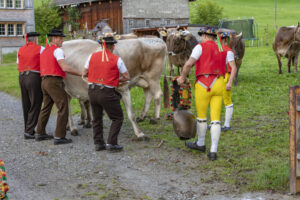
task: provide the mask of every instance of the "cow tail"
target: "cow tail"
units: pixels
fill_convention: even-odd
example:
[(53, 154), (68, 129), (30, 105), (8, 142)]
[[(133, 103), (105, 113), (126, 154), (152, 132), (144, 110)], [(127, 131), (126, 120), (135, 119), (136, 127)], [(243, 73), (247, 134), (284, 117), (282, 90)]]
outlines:
[(165, 58), (165, 63), (164, 78), (164, 87), (163, 91), (164, 90), (163, 94), (164, 100), (164, 108), (168, 108), (170, 107), (169, 94), (169, 87), (166, 75), (167, 67), (167, 55)]

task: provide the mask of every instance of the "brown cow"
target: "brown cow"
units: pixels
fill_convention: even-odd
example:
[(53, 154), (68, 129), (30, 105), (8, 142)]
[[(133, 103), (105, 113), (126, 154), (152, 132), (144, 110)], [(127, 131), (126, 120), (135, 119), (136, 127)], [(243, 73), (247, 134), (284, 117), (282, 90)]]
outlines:
[(180, 30), (178, 26), (178, 28), (160, 29), (158, 31), (161, 37), (162, 38), (166, 37), (166, 42), (168, 51), (169, 69), (170, 75), (175, 75), (174, 72), (174, 65), (178, 67), (178, 73), (179, 75), (185, 63), (189, 58), (191, 54), (193, 49), (198, 43), (197, 39), (190, 32), (186, 30)]
[(297, 27), (293, 26), (287, 27), (282, 27), (277, 31), (273, 44), (273, 49), (276, 55), (278, 61), (279, 69), (279, 74), (282, 74), (282, 68), (281, 57), (285, 57), (288, 58), (288, 73), (292, 72), (290, 71), (291, 61), (294, 66), (295, 66), (295, 72), (297, 72), (298, 56), (300, 49), (300, 26), (299, 22)]

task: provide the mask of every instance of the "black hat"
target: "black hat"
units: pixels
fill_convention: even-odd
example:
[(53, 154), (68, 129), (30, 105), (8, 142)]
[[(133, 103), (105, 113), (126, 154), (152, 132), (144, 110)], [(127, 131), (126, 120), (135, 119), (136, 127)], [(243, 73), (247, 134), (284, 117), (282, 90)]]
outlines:
[(117, 43), (117, 42), (113, 36), (108, 36), (110, 37), (105, 37), (101, 38), (105, 41), (106, 44), (113, 44)]
[(36, 32), (29, 32), (28, 34), (27, 32), (27, 37), (36, 37), (40, 36), (40, 34)]
[(48, 35), (49, 36), (53, 36), (56, 37), (54, 36), (59, 37), (66, 37), (61, 30), (54, 29), (52, 30), (51, 31)]

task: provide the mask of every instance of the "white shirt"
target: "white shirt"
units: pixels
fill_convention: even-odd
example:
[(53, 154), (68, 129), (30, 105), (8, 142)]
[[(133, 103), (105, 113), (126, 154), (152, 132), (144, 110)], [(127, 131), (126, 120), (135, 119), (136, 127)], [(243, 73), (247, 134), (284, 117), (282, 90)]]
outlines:
[[(194, 48), (190, 57), (194, 58), (194, 59), (198, 60), (202, 54), (202, 46), (199, 44), (197, 44)], [(226, 60), (226, 65), (229, 62), (234, 60), (234, 55), (232, 51), (228, 51), (227, 53)]]
[(59, 48), (55, 49), (55, 51), (53, 53), (53, 54), (57, 61), (65, 59), (64, 53), (62, 49), (60, 48)]
[[(40, 55), (44, 51), (45, 47), (41, 46), (41, 49), (40, 49)], [(20, 61), (18, 60), (18, 53), (17, 53), (17, 59), (16, 62), (17, 64), (20, 64), (18, 63)], [(19, 51), (18, 51), (19, 52)]]
[[(120, 56), (117, 62), (117, 65), (118, 69), (121, 74), (127, 72), (127, 68), (126, 68), (125, 64), (121, 58)], [(88, 57), (88, 58), (85, 64), (84, 68), (87, 69), (89, 68), (89, 64), (92, 54)], [(113, 88), (114, 87), (108, 86), (105, 87)], [(89, 84), (94, 84), (89, 82), (88, 84), (91, 85)]]

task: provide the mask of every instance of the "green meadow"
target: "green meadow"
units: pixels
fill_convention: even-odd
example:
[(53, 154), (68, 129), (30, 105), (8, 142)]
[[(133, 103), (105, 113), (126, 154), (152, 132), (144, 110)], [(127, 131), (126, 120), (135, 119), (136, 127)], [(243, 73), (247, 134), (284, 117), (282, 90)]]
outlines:
[[(235, 186), (243, 191), (252, 191), (271, 190), (283, 192), (287, 192), (289, 183), (289, 117), (287, 113), (289, 108), (289, 86), (300, 84), (300, 73), (295, 73), (292, 66), (292, 73), (287, 73), (286, 59), (283, 59), (283, 74), (279, 75), (277, 62), (271, 44), (275, 34), (274, 21), (274, 0), (214, 0), (224, 8), (223, 15), (230, 19), (254, 17), (260, 28), (260, 33), (263, 33), (264, 27), (268, 25), (270, 33), (269, 46), (247, 47), (239, 75), (239, 84), (232, 91), (232, 97), (234, 105), (234, 114), (231, 124), (232, 130), (221, 134), (218, 151), (218, 160), (210, 163), (204, 154), (186, 149), (183, 142), (176, 137), (173, 131), (172, 122), (165, 119), (165, 115), (170, 112), (170, 109), (165, 109), (161, 103), (161, 119), (157, 125), (150, 125), (148, 120), (139, 124), (144, 133), (154, 140), (163, 140), (164, 144), (176, 149), (182, 149), (191, 153), (194, 158), (199, 161), (199, 166), (204, 172), (208, 170), (215, 174), (212, 178)], [(20, 97), (18, 82), (18, 75), (15, 62), (16, 55), (4, 55), (4, 64), (0, 65), (0, 90), (15, 96)], [(296, 0), (277, 0), (277, 23), (278, 27), (297, 23), (300, 15), (300, 2)], [(140, 115), (144, 102), (144, 96), (141, 88), (133, 88), (131, 92), (132, 96), (132, 103), (136, 116)], [(77, 101), (73, 99), (72, 106), (74, 113), (79, 113), (79, 107)], [(207, 146), (210, 147), (210, 135), (208, 130), (206, 141)], [(148, 114), (153, 117), (153, 103)], [(194, 98), (191, 110), (195, 114)], [(221, 121), (224, 119), (224, 108)], [(127, 120), (126, 125), (130, 126)]]

